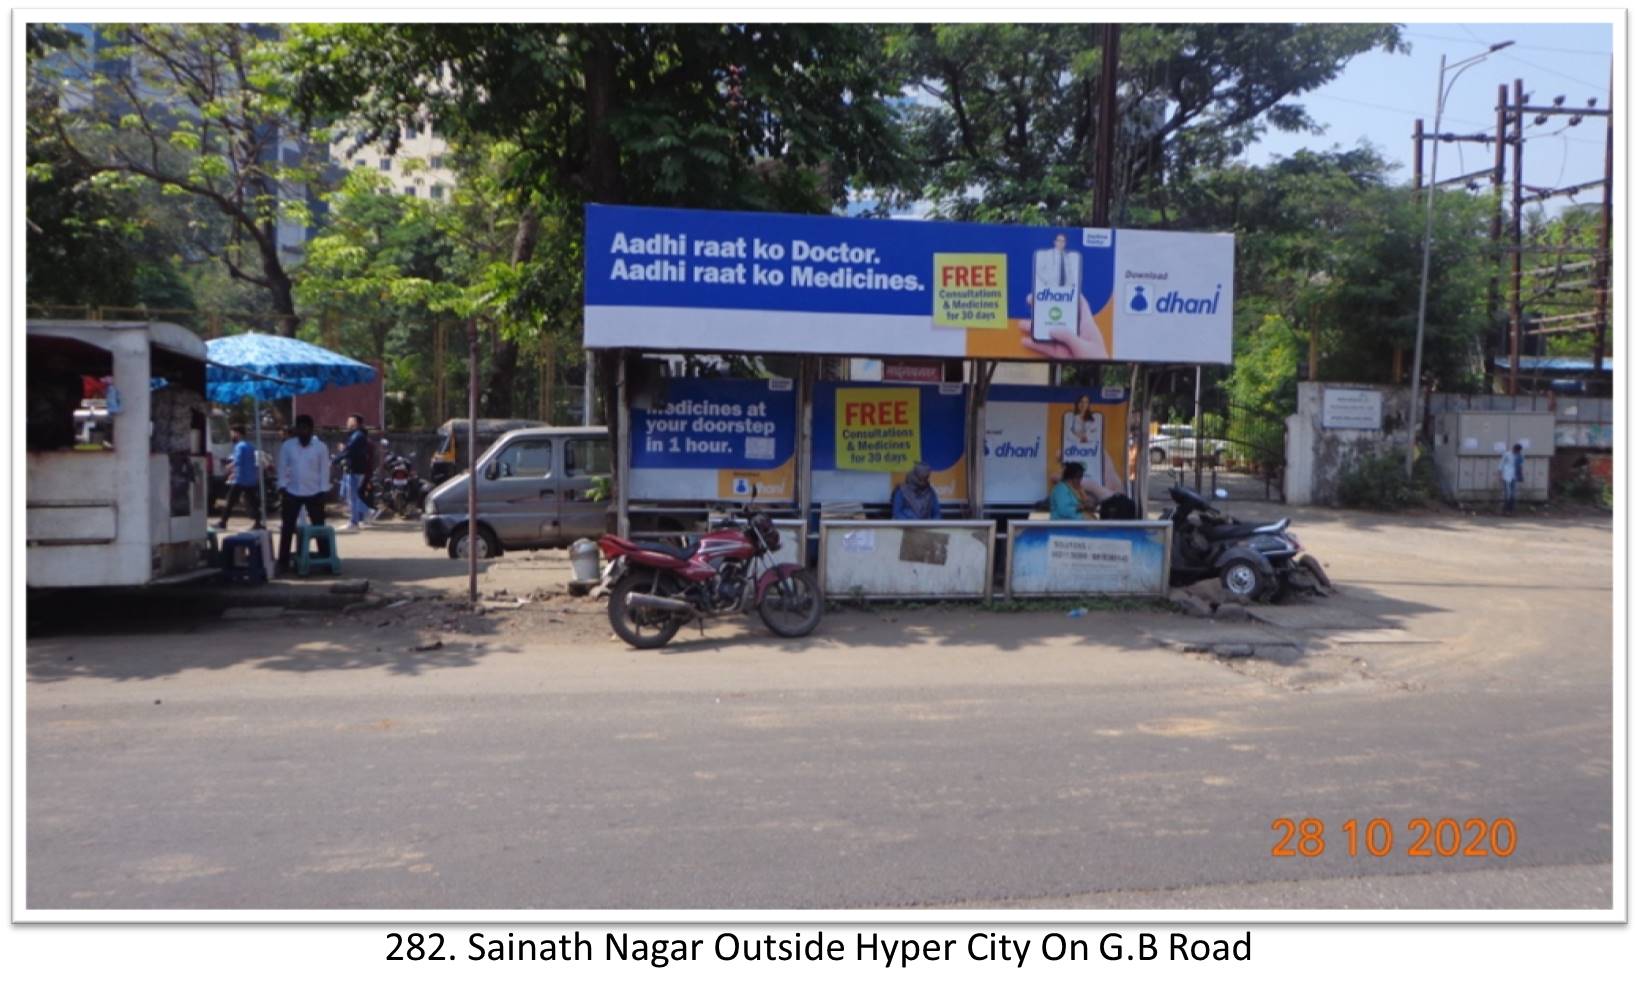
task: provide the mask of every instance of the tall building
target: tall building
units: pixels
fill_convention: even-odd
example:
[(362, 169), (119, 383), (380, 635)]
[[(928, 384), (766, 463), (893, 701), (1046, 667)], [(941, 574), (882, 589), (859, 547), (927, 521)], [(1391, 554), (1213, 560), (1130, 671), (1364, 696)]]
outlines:
[(347, 170), (365, 168), (374, 169), (387, 178), (394, 193), (438, 201), (447, 200), (457, 181), (448, 144), (425, 120), (406, 124), (397, 150), (389, 154), (381, 143), (358, 144), (355, 136), (344, 136), (330, 145), (331, 162)]

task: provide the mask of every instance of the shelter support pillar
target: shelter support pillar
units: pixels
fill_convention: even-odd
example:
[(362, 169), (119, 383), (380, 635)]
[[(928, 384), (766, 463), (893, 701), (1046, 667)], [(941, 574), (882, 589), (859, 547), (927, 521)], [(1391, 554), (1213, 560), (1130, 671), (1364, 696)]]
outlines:
[[(812, 409), (814, 386), (818, 376), (819, 361), (813, 356), (804, 356), (800, 358), (796, 385), (797, 397), (795, 503), (797, 515), (803, 522), (811, 524), (810, 518), (814, 504), (812, 480)], [(807, 552), (802, 550), (801, 557), (805, 563)]]
[(617, 427), (616, 479), (615, 483), (616, 505), (616, 531), (619, 536), (629, 538), (630, 532), (629, 500), (631, 456), (630, 439), (630, 422), (628, 384), (628, 355), (626, 350), (618, 350), (615, 355), (615, 376)]
[(998, 364), (993, 361), (974, 360), (975, 373), (972, 391), (968, 403), (968, 435), (966, 440), (967, 468), (968, 518), (981, 517), (986, 499), (984, 492), (984, 461), (986, 430), (985, 421), (988, 392)]

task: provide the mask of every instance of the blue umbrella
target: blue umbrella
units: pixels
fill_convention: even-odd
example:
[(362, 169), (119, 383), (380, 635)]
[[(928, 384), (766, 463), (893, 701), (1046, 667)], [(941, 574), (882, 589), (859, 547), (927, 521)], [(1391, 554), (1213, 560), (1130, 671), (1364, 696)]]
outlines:
[(230, 405), (248, 397), (256, 401), (268, 401), (318, 392), (333, 386), (343, 386), (373, 381), (377, 374), (372, 367), (319, 346), (289, 337), (254, 332), (208, 340), (207, 345), (208, 366), (206, 395), (213, 401)]
[[(256, 333), (246, 333), (207, 341), (207, 398), (218, 403), (233, 404), (249, 397), (257, 407), (254, 422), (257, 451), (262, 449), (259, 403), (318, 392), (329, 387), (371, 382), (377, 377), (374, 368), (324, 348), (295, 338)], [(257, 486), (258, 514), (265, 514), (262, 507), (263, 488)]]

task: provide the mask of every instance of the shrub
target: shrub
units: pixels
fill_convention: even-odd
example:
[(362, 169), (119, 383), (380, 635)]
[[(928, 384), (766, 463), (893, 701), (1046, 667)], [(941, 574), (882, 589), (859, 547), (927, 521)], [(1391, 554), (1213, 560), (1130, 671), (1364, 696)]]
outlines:
[(1348, 507), (1390, 511), (1426, 505), (1438, 492), (1432, 460), (1425, 455), (1416, 461), (1411, 479), (1407, 480), (1404, 473), (1404, 452), (1390, 451), (1363, 458), (1344, 470), (1338, 482), (1337, 496), (1339, 504)]

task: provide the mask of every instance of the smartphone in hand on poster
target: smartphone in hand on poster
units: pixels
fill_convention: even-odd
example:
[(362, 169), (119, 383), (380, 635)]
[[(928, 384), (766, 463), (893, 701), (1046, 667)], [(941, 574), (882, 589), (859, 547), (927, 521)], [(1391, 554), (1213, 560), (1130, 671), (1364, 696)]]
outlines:
[(1037, 251), (1034, 255), (1032, 286), (1033, 300), (1031, 334), (1036, 341), (1051, 341), (1055, 332), (1078, 333), (1079, 300), (1082, 271), (1082, 253), (1067, 249), (1067, 236), (1060, 232), (1054, 239), (1053, 248)]

